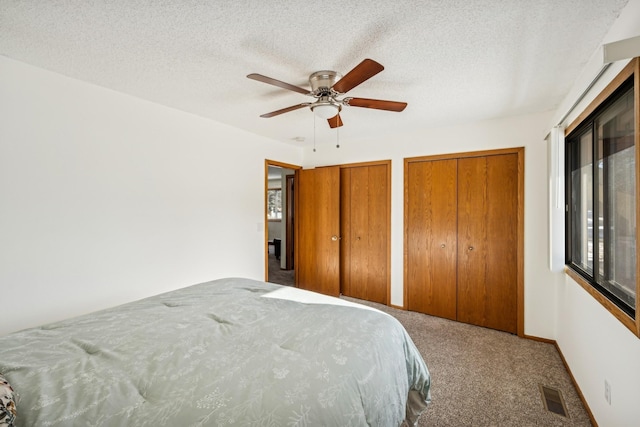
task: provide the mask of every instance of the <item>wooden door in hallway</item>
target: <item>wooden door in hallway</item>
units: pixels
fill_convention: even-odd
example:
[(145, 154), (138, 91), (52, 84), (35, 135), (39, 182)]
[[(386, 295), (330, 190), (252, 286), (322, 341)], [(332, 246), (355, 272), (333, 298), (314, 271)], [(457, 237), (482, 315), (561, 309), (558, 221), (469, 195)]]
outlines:
[(297, 186), (295, 192), (297, 220), (296, 224), (295, 243), (296, 286), (305, 289), (338, 297), (340, 292), (340, 167), (323, 167), (314, 169), (304, 169), (296, 171), (297, 177)]

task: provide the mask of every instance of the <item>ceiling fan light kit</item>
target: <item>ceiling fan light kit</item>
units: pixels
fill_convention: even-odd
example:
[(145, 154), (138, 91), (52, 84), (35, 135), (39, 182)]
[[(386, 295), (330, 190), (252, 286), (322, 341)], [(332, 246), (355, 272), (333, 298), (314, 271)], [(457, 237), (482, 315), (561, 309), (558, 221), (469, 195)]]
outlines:
[(328, 119), (336, 116), (341, 111), (338, 105), (329, 102), (321, 104), (313, 105), (312, 104), (311, 108), (315, 115), (320, 118), (324, 119)]
[(403, 111), (407, 104), (403, 102), (387, 101), (376, 99), (356, 98), (350, 97), (339, 99), (342, 95), (382, 71), (384, 67), (372, 59), (365, 59), (344, 76), (334, 71), (326, 70), (314, 72), (309, 77), (310, 90), (255, 73), (247, 75), (248, 78), (316, 98), (316, 101), (303, 103), (260, 115), (260, 117), (267, 118), (306, 107), (310, 108), (316, 116), (327, 120), (330, 127), (334, 129), (343, 125), (340, 115), (343, 106), (349, 106), (398, 112)]

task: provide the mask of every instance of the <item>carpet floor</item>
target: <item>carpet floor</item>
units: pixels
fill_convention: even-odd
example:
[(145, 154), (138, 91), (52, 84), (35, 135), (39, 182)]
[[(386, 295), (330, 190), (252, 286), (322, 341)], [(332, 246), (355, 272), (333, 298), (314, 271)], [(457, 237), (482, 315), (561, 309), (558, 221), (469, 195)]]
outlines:
[(270, 247), (270, 250), (268, 260), (268, 274), (269, 282), (282, 285), (289, 286), (294, 286), (294, 270), (285, 270), (281, 269), (280, 260), (277, 260), (273, 252), (273, 248)]
[[(342, 298), (371, 306), (394, 316), (404, 326), (427, 363), (432, 379), (431, 397), (433, 402), (419, 420), (418, 426), (505, 426), (509, 427), (546, 426), (591, 426), (590, 420), (556, 348), (550, 344), (523, 338), (507, 333), (448, 320), (347, 297)], [(545, 410), (539, 385), (561, 390), (569, 416), (567, 418)]]

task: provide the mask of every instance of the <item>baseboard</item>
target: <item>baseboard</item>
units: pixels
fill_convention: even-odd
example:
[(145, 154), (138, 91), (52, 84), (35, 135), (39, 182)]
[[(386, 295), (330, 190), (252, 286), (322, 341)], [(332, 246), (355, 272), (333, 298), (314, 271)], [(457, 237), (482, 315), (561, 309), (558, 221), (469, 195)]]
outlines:
[(392, 304), (388, 304), (389, 307), (401, 310), (405, 310), (404, 306), (399, 306)]
[(549, 339), (533, 336), (527, 335), (522, 336), (527, 339), (537, 341), (546, 343), (551, 344), (557, 347), (557, 344), (555, 340)]
[(591, 422), (594, 427), (599, 427), (588, 404), (580, 388), (577, 383), (567, 362), (560, 348), (555, 340), (532, 336), (526, 335), (525, 334), (524, 338), (536, 341), (552, 344), (556, 349), (567, 371), (574, 386)]

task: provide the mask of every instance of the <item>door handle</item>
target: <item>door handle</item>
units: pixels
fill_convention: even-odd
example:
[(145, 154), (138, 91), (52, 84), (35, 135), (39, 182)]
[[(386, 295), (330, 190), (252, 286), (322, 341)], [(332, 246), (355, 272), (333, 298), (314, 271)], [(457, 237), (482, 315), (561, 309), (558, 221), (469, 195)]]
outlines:
[(334, 234), (331, 238), (332, 241), (336, 241), (342, 238), (338, 237), (340, 236), (335, 235)]

